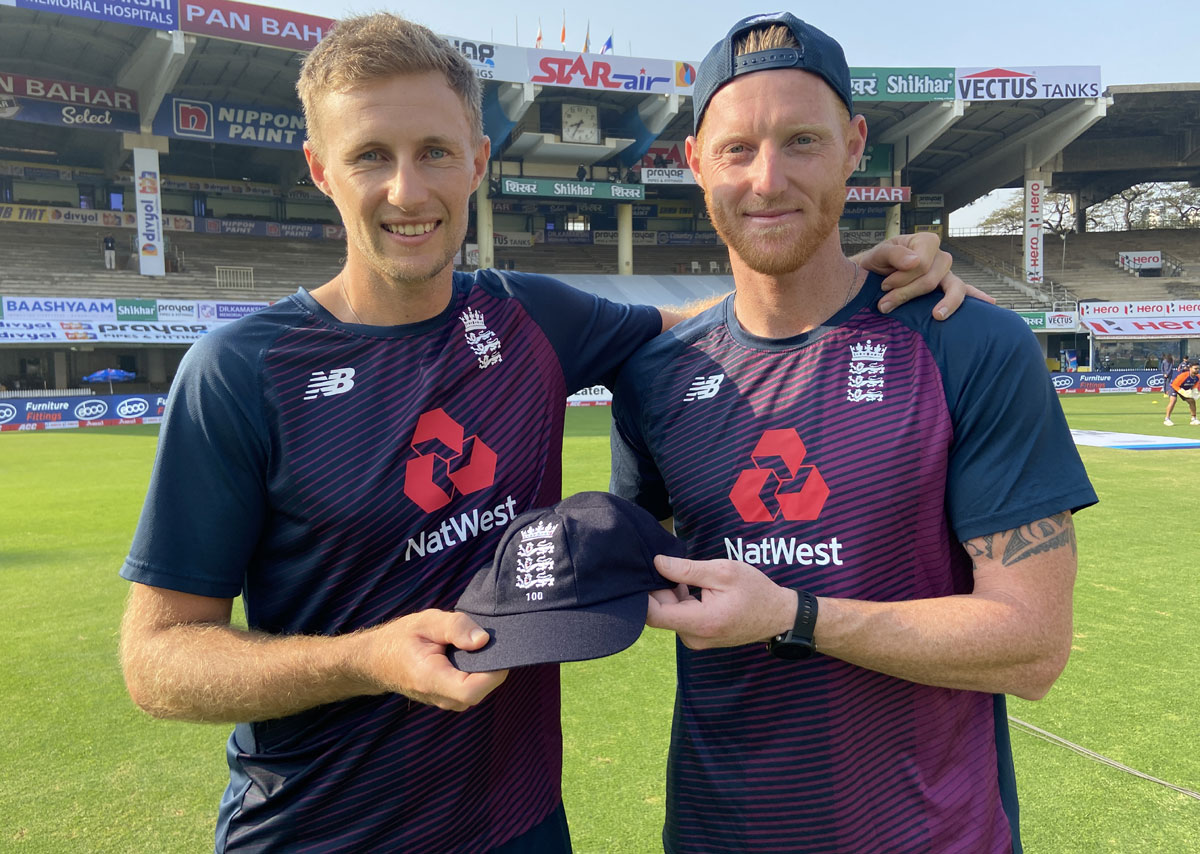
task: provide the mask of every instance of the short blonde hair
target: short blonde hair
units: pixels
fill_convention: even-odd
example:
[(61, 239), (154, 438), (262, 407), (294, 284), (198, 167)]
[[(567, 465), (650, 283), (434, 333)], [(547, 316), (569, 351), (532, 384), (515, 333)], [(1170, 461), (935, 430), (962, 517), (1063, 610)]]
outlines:
[[(787, 47), (794, 48), (801, 47), (789, 27), (778, 24), (774, 24), (749, 31), (739, 38), (734, 45), (734, 57), (741, 56), (750, 53)], [(704, 128), (702, 124), (696, 136), (698, 143), (703, 137)]]
[(778, 24), (769, 26), (753, 30), (745, 34), (734, 46), (734, 56), (740, 56), (750, 53), (787, 47), (796, 48), (801, 47), (789, 27)]
[(427, 28), (390, 13), (376, 13), (371, 15), (355, 16), (338, 21), (332, 30), (304, 60), (296, 87), (303, 108), (309, 141), (320, 149), (316, 122), (320, 101), (330, 93), (348, 91), (356, 86), (399, 75), (438, 72), (443, 74), (450, 88), (460, 96), (477, 140), (483, 138), (481, 86), (472, 66), (454, 47)]

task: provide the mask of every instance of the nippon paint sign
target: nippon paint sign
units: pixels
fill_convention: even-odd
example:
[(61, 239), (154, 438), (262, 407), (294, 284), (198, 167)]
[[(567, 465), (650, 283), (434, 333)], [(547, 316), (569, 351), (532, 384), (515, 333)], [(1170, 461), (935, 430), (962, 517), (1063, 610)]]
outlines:
[(173, 96), (165, 97), (151, 125), (155, 134), (176, 138), (263, 147), (300, 150), (305, 139), (306, 129), (303, 115), (300, 111), (284, 108), (266, 108)]

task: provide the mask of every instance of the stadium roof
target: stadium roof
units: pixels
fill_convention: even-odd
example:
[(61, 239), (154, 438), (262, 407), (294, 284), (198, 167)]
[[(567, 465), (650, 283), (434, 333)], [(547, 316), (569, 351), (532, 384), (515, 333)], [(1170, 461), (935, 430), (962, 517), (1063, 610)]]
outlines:
[[(1178, 180), (1200, 183), (1200, 83), (1113, 87), (1101, 93), (1097, 68), (1095, 86), (1057, 87), (1056, 98), (1028, 97), (1034, 90), (1015, 100), (990, 100), (983, 83), (1031, 87), (1051, 69), (993, 69), (950, 69), (860, 69), (880, 73), (878, 89), (867, 79), (855, 102), (868, 121), (870, 144), (891, 144), (892, 165), (912, 192), (942, 194), (951, 211), (998, 187), (1020, 186), (1027, 166), (1049, 163), (1054, 190), (1079, 191), (1092, 202), (1139, 181)], [(0, 75), (20, 75), (135, 92), (142, 130), (150, 130), (165, 98), (297, 112), (294, 84), (303, 50), (314, 44), (327, 20), (225, 0), (204, 8), (225, 10), (222, 25), (238, 10), (275, 15), (296, 38), (256, 36), (240, 41), (210, 35), (219, 29), (211, 19), (180, 22), (178, 7), (144, 27), (27, 7), (54, 8), (51, 0), (0, 0)], [(525, 68), (524, 49), (446, 37), (477, 60), (489, 49), (520, 66), (515, 78), (489, 72), (480, 60), (481, 78), (501, 105), (530, 100), (544, 112), (564, 103), (596, 105), (606, 126), (652, 107), (659, 140), (682, 141), (691, 131), (690, 86), (645, 92), (572, 85), (542, 85)], [(307, 174), (298, 148), (227, 144), (222, 141), (172, 138), (162, 162), (163, 173), (290, 184)], [(0, 159), (88, 166), (114, 174), (128, 163), (122, 135), (30, 121), (3, 120)], [(525, 174), (537, 174), (538, 165), (587, 163), (628, 167), (632, 140), (619, 138), (600, 145), (568, 143), (515, 122), (495, 148), (501, 158), (522, 160)], [(936, 101), (922, 92), (884, 101), (885, 72), (950, 72), (953, 90)], [(607, 56), (608, 60), (688, 67), (674, 60), (642, 60)], [(664, 185), (648, 188), (648, 194), (669, 196), (688, 190)], [(131, 0), (116, 0), (134, 11), (145, 8)], [(584, 64), (601, 58), (584, 54)]]

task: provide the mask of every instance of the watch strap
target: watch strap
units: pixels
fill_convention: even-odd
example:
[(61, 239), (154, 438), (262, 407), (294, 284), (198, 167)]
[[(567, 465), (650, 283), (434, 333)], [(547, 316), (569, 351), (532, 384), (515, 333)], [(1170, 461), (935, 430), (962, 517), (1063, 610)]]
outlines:
[(792, 629), (769, 640), (767, 644), (768, 651), (779, 657), (798, 659), (810, 657), (816, 650), (813, 638), (818, 611), (817, 597), (805, 590), (796, 590), (798, 599), (796, 616)]

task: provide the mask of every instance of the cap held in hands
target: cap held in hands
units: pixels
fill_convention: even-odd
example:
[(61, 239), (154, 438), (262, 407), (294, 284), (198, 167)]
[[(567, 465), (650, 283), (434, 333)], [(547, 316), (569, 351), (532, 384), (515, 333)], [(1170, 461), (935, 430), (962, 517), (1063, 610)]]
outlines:
[(674, 586), (653, 568), (655, 554), (685, 556), (684, 544), (664, 530), (651, 514), (628, 501), (605, 492), (583, 492), (550, 507), (521, 514), (506, 529), (498, 545), (493, 565), (478, 571), (455, 606), (490, 633), (489, 643), (478, 651), (447, 650), (455, 667), (468, 672), (490, 671), (541, 663), (586, 660), (614, 654), (632, 645), (644, 628), (648, 591)]

